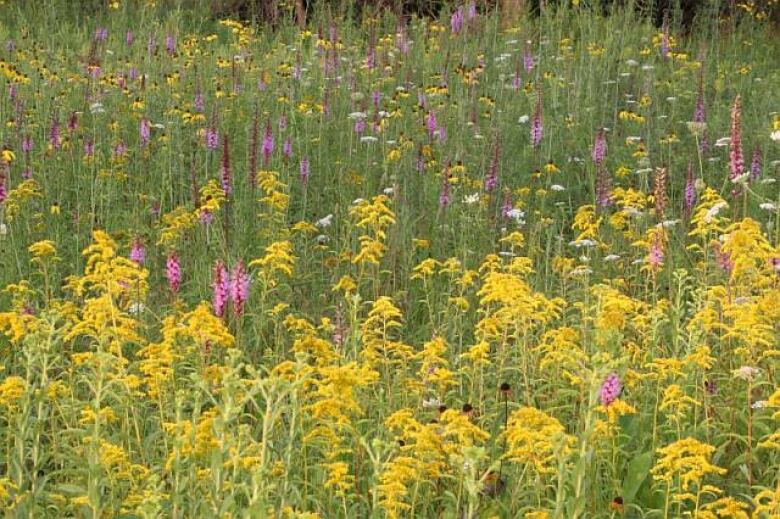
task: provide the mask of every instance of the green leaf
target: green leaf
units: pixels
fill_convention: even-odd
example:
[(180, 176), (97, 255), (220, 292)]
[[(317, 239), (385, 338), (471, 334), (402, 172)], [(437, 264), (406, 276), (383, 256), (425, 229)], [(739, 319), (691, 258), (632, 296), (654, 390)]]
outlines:
[(626, 475), (623, 486), (623, 498), (626, 503), (632, 502), (648, 475), (653, 462), (653, 451), (648, 451), (636, 457), (628, 463)]

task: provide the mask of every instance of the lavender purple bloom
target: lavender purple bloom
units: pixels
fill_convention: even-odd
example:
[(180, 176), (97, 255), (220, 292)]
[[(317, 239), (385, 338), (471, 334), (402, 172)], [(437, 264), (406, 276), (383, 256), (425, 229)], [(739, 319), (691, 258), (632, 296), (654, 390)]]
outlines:
[(310, 164), (308, 158), (304, 157), (300, 160), (300, 178), (302, 183), (307, 184), (309, 179), (310, 171)]
[(174, 294), (179, 291), (181, 280), (181, 272), (179, 258), (175, 251), (169, 252), (166, 262), (165, 276), (168, 282), (169, 287)]
[(207, 149), (211, 151), (216, 150), (219, 146), (219, 134), (216, 128), (212, 126), (206, 128), (205, 133), (205, 144)]
[(230, 282), (228, 273), (224, 263), (218, 259), (213, 269), (212, 284), (213, 293), (212, 304), (214, 314), (218, 317), (224, 317), (226, 307), (230, 296)]
[(151, 125), (148, 119), (142, 118), (139, 125), (139, 133), (141, 141), (142, 146), (146, 146), (150, 143), (151, 137)]
[(607, 146), (604, 128), (598, 130), (593, 147), (592, 154), (592, 159), (595, 164), (599, 166), (603, 164), (607, 150)]
[(250, 279), (245, 267), (243, 261), (239, 260), (233, 269), (230, 277), (229, 284), (230, 298), (233, 303), (233, 312), (235, 316), (240, 317), (243, 313), (245, 304), (248, 298), (249, 293)]
[(463, 6), (459, 6), (451, 16), (451, 30), (453, 34), (459, 34), (462, 29), (464, 21), (464, 17)]
[(263, 155), (264, 161), (264, 168), (268, 166), (271, 156), (274, 150), (274, 139), (270, 123), (267, 123), (264, 134), (261, 149)]
[(622, 390), (621, 383), (617, 373), (612, 372), (606, 379), (601, 386), (599, 394), (602, 405), (607, 407), (613, 403), (619, 396)]
[(611, 179), (609, 173), (605, 167), (602, 165), (598, 167), (596, 182), (596, 203), (598, 207), (602, 209), (611, 206), (613, 202), (611, 194)]
[(758, 180), (761, 174), (762, 153), (760, 147), (757, 143), (753, 150), (750, 169), (750, 179), (753, 183)]
[(145, 263), (145, 249), (141, 240), (137, 235), (133, 240), (129, 258), (140, 266)]
[(543, 134), (542, 109), (542, 99), (541, 90), (539, 90), (537, 96), (536, 104), (531, 125), (531, 143), (534, 148), (538, 148), (542, 142)]

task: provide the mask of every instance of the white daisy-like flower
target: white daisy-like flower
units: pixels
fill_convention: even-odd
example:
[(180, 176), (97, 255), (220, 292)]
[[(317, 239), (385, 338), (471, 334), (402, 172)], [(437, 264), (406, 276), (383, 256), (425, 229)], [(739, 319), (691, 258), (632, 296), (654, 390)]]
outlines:
[(578, 267), (572, 270), (571, 273), (572, 276), (582, 276), (589, 275), (593, 273), (593, 271), (591, 268), (584, 266), (578, 266)]
[(436, 398), (432, 398), (430, 399), (424, 399), (422, 402), (422, 407), (425, 408), (430, 408), (437, 409), (442, 405), (442, 401), (440, 399)]
[(769, 211), (773, 211), (777, 208), (775, 204), (771, 202), (764, 202), (766, 203), (761, 203), (759, 206), (761, 209)]
[(756, 376), (760, 373), (760, 369), (755, 367), (749, 366), (742, 366), (732, 372), (734, 377), (744, 380), (750, 380)]
[(722, 209), (726, 208), (728, 205), (727, 203), (722, 201), (717, 203), (712, 207), (708, 210), (704, 217), (704, 223), (710, 223), (714, 217), (716, 217)]
[(394, 193), (394, 188), (392, 187), (388, 187), (383, 190), (383, 193), (388, 196), (391, 195)]
[(515, 208), (513, 208), (507, 212), (507, 216), (512, 219), (516, 220), (519, 223), (524, 223), (523, 219), (525, 216), (525, 212), (519, 209)]
[(714, 145), (717, 147), (725, 147), (730, 145), (731, 143), (731, 138), (729, 137), (724, 137), (717, 139), (717, 140)]
[(325, 228), (331, 225), (332, 223), (333, 218), (333, 214), (328, 214), (328, 215), (322, 218), (317, 221), (317, 227), (324, 228)]
[(463, 200), (464, 204), (471, 205), (477, 203), (480, 199), (480, 194), (478, 193), (474, 193), (470, 195), (466, 195)]
[(610, 254), (604, 257), (604, 261), (608, 262), (612, 262), (616, 261), (620, 259), (620, 256), (616, 254)]
[(527, 115), (523, 115), (518, 118), (518, 123), (523, 124), (527, 124), (530, 119), (531, 118)]
[(594, 240), (588, 239), (583, 239), (581, 240), (575, 240), (569, 243), (570, 246), (574, 246), (576, 248), (587, 248), (596, 246), (599, 243)]
[(347, 118), (355, 120), (358, 119), (365, 119), (367, 116), (366, 112), (358, 111), (349, 114)]
[(561, 185), (557, 184), (554, 184), (550, 186), (550, 190), (560, 192), (565, 190), (565, 187)]
[(377, 142), (378, 140), (378, 138), (374, 136), (364, 136), (360, 138), (360, 141), (364, 143), (370, 143)]

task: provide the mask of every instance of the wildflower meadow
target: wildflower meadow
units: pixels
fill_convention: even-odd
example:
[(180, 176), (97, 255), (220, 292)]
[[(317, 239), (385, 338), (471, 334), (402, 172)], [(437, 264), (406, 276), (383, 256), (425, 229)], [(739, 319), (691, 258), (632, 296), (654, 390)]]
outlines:
[(768, 13), (776, 2), (703, 2), (690, 25), (674, 7), (654, 16), (651, 2), (552, 1), (509, 15), (496, 2), (446, 1), (434, 15), (370, 7), (371, 2), (310, 2), (303, 21), (300, 2), (275, 2), (275, 21), (215, 10), (208, 1), (0, 1), (0, 515), (11, 518), (529, 518), (780, 519), (780, 31)]

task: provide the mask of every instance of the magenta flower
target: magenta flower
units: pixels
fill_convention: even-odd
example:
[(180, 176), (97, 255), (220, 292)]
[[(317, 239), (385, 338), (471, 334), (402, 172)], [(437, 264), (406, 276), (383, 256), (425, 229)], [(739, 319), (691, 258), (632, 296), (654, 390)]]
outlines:
[(417, 96), (417, 105), (423, 109), (427, 109), (428, 104), (427, 103), (427, 97), (423, 91), (418, 91)]
[(141, 240), (137, 235), (133, 240), (130, 253), (130, 259), (136, 263), (140, 266), (145, 263), (145, 249)]
[(529, 42), (527, 40), (524, 45), (523, 62), (524, 70), (528, 73), (532, 71), (535, 65), (535, 60), (530, 48)]
[(720, 242), (714, 242), (713, 247), (715, 260), (717, 265), (722, 269), (729, 275), (730, 275), (734, 267), (734, 263), (729, 252), (723, 251)]
[(179, 258), (175, 251), (172, 251), (168, 256), (166, 262), (165, 276), (168, 282), (169, 287), (174, 294), (179, 291), (181, 280), (181, 272)]
[(0, 204), (4, 203), (7, 198), (7, 192), (6, 177), (4, 173), (0, 173)]
[(289, 159), (292, 155), (293, 150), (292, 147), (292, 143), (290, 139), (291, 138), (285, 138), (282, 149), (283, 149), (283, 154), (285, 158), (285, 159)]
[(219, 146), (219, 134), (217, 130), (213, 125), (205, 129), (205, 144), (207, 149), (211, 151), (216, 150)]
[(501, 212), (502, 218), (506, 220), (510, 219), (510, 212), (514, 209), (511, 194), (511, 192), (507, 189), (504, 193), (504, 197)]
[(72, 112), (68, 121), (68, 123), (67, 127), (69, 131), (73, 131), (77, 129), (78, 125), (78, 117), (76, 111)]
[(760, 147), (757, 143), (754, 148), (751, 161), (750, 172), (750, 179), (754, 182), (759, 179), (761, 172), (762, 153)]
[(426, 127), (430, 138), (432, 139), (438, 130), (438, 125), (436, 116), (434, 111), (429, 111), (426, 116), (425, 121)]
[(665, 254), (664, 256), (663, 243), (658, 234), (657, 233), (651, 245), (647, 261), (653, 273), (656, 273), (663, 265)]
[(359, 135), (361, 135), (365, 130), (366, 125), (364, 119), (361, 117), (356, 120), (354, 126), (354, 131)]
[(205, 98), (202, 92), (197, 92), (194, 97), (193, 104), (194, 107), (197, 112), (201, 113), (205, 112)]
[(537, 96), (536, 104), (533, 116), (531, 128), (531, 143), (534, 148), (538, 148), (542, 142), (543, 134), (542, 111), (542, 99), (541, 90), (539, 90)]
[(603, 406), (607, 407), (613, 403), (619, 396), (622, 390), (621, 382), (617, 374), (613, 372), (606, 379), (603, 383), (600, 390), (600, 399)]
[(107, 39), (108, 35), (108, 31), (105, 27), (100, 27), (95, 30), (94, 36), (94, 40), (96, 41), (105, 42)]
[(450, 195), (450, 179), (451, 175), (448, 168), (447, 168), (443, 174), (443, 178), (441, 190), (439, 198), (439, 205), (441, 209), (445, 209), (449, 205), (451, 200)]
[[(744, 158), (742, 149), (741, 132), (741, 97), (737, 94), (731, 113), (731, 130), (730, 153), (730, 181), (735, 182), (744, 174)], [(742, 192), (736, 185), (731, 192), (735, 196)]]
[(469, 22), (474, 22), (477, 16), (476, 1), (472, 0), (467, 5), (466, 17)]
[(50, 143), (53, 149), (57, 150), (60, 148), (61, 144), (60, 123), (58, 117), (55, 115), (52, 121), (49, 131), (49, 137)]
[(135, 38), (132, 30), (127, 30), (126, 35), (125, 41), (127, 46), (131, 46), (133, 43)]
[(167, 35), (166, 38), (166, 50), (169, 55), (173, 55), (175, 51), (176, 43), (175, 37), (172, 35)]
[(145, 146), (149, 144), (151, 137), (151, 125), (148, 119), (142, 118), (139, 125), (139, 133), (141, 141), (142, 146)]
[(596, 182), (596, 202), (598, 207), (603, 209), (612, 205), (611, 186), (611, 178), (606, 168), (602, 165), (598, 167)]
[(494, 147), (493, 156), (484, 184), (484, 188), (486, 192), (492, 192), (498, 185), (498, 173), (500, 162), (500, 146), (498, 141)]
[(213, 223), (214, 217), (213, 213), (207, 209), (202, 209), (200, 213), (199, 219), (201, 224), (207, 226)]
[(604, 129), (603, 128), (598, 130), (593, 147), (592, 152), (592, 158), (593, 162), (597, 165), (601, 165), (604, 161), (607, 149), (607, 145), (606, 140)]
[(244, 305), (248, 298), (249, 293), (250, 279), (243, 262), (240, 259), (237, 264), (234, 266), (229, 284), (230, 292), (230, 298), (233, 303), (233, 311), (235, 316), (242, 316), (244, 309)]
[(25, 135), (22, 142), (22, 149), (25, 154), (27, 154), (31, 152), (33, 148), (33, 142), (32, 138), (28, 135)]
[(223, 317), (230, 295), (230, 284), (229, 275), (225, 266), (221, 260), (217, 260), (213, 272), (212, 280), (213, 298), (213, 312), (218, 317)]
[(264, 134), (261, 149), (263, 155), (264, 161), (264, 167), (268, 168), (267, 167), (271, 156), (274, 150), (274, 139), (270, 123), (267, 123)]
[(518, 69), (514, 73), (511, 86), (512, 86), (512, 89), (516, 91), (520, 89), (522, 85), (522, 81), (520, 73), (519, 66), (518, 65)]
[(307, 184), (309, 178), (310, 170), (310, 164), (308, 158), (304, 157), (300, 160), (300, 176), (302, 184)]
[(661, 54), (664, 59), (668, 58), (669, 53), (670, 49), (669, 24), (668, 17), (664, 16), (662, 27), (661, 50)]
[(94, 153), (94, 143), (90, 140), (89, 140), (84, 143), (84, 153), (86, 157), (92, 157)]
[(453, 34), (459, 34), (463, 28), (464, 17), (463, 6), (457, 8), (455, 12), (451, 16), (451, 30)]

